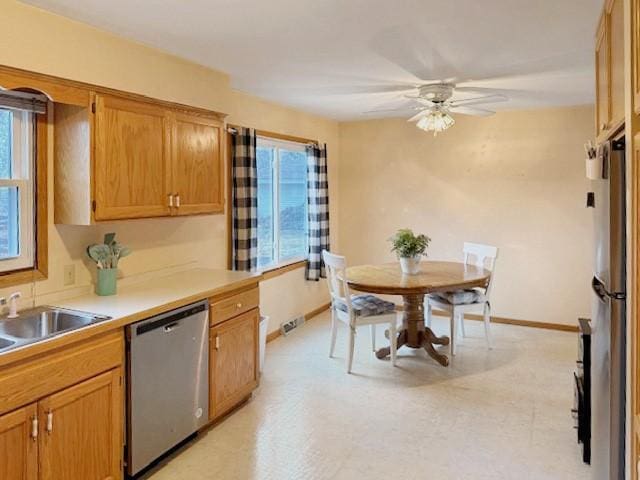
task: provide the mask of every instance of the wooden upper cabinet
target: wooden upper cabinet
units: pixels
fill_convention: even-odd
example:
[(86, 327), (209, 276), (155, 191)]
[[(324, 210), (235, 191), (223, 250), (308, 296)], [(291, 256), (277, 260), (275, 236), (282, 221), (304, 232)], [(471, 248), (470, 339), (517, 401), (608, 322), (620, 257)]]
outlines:
[(605, 12), (601, 18), (596, 37), (596, 52), (595, 56), (596, 70), (596, 134), (599, 136), (608, 130), (611, 121), (610, 72), (610, 47), (608, 21), (608, 16)]
[(596, 133), (599, 141), (606, 140), (624, 124), (625, 112), (625, 82), (624, 11), (624, 0), (607, 0), (596, 35), (596, 52), (595, 56), (596, 64)]
[(610, 129), (616, 129), (621, 126), (624, 121), (625, 115), (625, 93), (624, 42), (624, 0), (609, 0), (607, 7), (607, 14), (609, 18), (610, 60), (610, 95), (611, 99), (610, 104)]
[(36, 426), (37, 410), (36, 404), (32, 404), (4, 415), (0, 416), (0, 479), (23, 480), (36, 480), (38, 476), (38, 456), (37, 433), (32, 430)]
[(197, 109), (192, 110), (172, 108), (160, 102), (99, 93), (92, 93), (90, 105), (86, 107), (56, 104), (54, 109), (55, 163), (55, 202), (54, 215), (56, 223), (85, 225), (101, 221), (193, 214), (220, 213), (224, 212), (223, 123), (219, 114)]
[(633, 76), (633, 86), (634, 110), (636, 114), (640, 115), (640, 0), (632, 0), (632, 54)]
[(109, 96), (97, 95), (95, 99), (95, 209), (94, 216), (95, 220), (108, 220), (130, 218), (165, 216), (170, 214), (169, 201), (170, 178), (169, 169), (171, 158), (168, 115), (164, 109), (150, 104)]
[(172, 214), (183, 215), (223, 212), (224, 204), (222, 141), (223, 124), (218, 120), (195, 115), (177, 113), (173, 116), (172, 129), (172, 189), (174, 209)]
[(122, 478), (122, 470), (121, 459), (123, 447), (122, 422), (122, 397), (120, 368), (118, 368), (88, 380), (41, 400), (38, 404), (40, 429), (39, 446), (40, 480), (79, 479), (104, 480), (116, 480)]
[(210, 329), (210, 414), (211, 418), (217, 417), (229, 410), (249, 394), (257, 385), (257, 371), (259, 309), (254, 309)]

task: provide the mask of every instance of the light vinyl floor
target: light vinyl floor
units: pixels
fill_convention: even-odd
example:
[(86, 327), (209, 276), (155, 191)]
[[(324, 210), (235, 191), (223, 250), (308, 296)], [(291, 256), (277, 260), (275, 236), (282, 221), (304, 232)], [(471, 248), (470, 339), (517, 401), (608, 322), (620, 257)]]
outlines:
[[(495, 324), (493, 328), (495, 349), (487, 351), (481, 322), (467, 321), (467, 337), (448, 368), (441, 367), (423, 352), (401, 348), (397, 368), (373, 356), (368, 326), (358, 330), (353, 375), (345, 373), (346, 328), (339, 329), (336, 358), (328, 359), (329, 315), (327, 311), (288, 336), (269, 343), (265, 369), (260, 386), (249, 403), (165, 462), (148, 477), (154, 480), (304, 480), (388, 479), (451, 480), (582, 480), (590, 478), (589, 467), (582, 464), (570, 413), (572, 406), (572, 371), (577, 353), (577, 334)], [(447, 319), (435, 317), (434, 328), (438, 334), (447, 333)], [(378, 346), (385, 344), (382, 327), (378, 327)]]

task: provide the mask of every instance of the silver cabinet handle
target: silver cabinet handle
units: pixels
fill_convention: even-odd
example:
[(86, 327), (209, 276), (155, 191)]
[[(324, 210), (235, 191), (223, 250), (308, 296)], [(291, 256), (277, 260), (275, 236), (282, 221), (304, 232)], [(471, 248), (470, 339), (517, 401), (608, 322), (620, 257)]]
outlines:
[(47, 433), (50, 434), (52, 433), (53, 425), (53, 413), (50, 409), (47, 414), (47, 418), (46, 429)]
[(242, 308), (242, 303), (237, 303), (236, 306), (238, 309)]
[(215, 341), (215, 349), (218, 350), (220, 346), (219, 336), (216, 336)]
[(174, 206), (174, 203), (173, 194), (168, 194), (169, 206), (170, 208)]
[(38, 436), (38, 420), (37, 416), (33, 416), (32, 418), (31, 433), (31, 437), (35, 442)]
[(178, 194), (176, 194), (176, 203), (175, 201), (176, 205), (175, 204), (176, 208), (179, 208), (180, 206), (180, 195)]

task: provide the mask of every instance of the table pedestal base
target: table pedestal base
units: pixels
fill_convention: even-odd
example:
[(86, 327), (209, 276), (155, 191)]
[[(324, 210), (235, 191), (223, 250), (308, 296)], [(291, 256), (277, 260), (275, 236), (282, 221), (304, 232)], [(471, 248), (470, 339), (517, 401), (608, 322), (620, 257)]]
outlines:
[[(447, 336), (437, 337), (431, 329), (425, 326), (424, 311), (424, 294), (409, 294), (403, 295), (404, 309), (403, 328), (398, 334), (396, 341), (397, 349), (403, 346), (407, 346), (411, 348), (423, 348), (433, 358), (443, 366), (448, 366), (449, 360), (447, 356), (438, 352), (433, 345), (449, 345), (449, 339)], [(390, 347), (385, 347), (376, 352), (377, 358), (382, 359), (390, 355)]]

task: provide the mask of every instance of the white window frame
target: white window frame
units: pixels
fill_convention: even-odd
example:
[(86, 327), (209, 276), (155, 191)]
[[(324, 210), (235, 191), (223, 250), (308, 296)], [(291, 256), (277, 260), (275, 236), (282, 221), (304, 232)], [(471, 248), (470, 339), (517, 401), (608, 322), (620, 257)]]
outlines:
[[(308, 254), (281, 259), (279, 254), (280, 230), (280, 202), (279, 204), (280, 193), (279, 189), (280, 185), (279, 177), (280, 153), (280, 148), (290, 151), (302, 152), (306, 155), (306, 149), (307, 145), (302, 143), (276, 139), (259, 135), (257, 138), (257, 148), (270, 148), (274, 149), (273, 161), (271, 166), (273, 191), (272, 197), (273, 213), (273, 248), (272, 255), (274, 262), (268, 265), (258, 267), (258, 272), (263, 272), (280, 268), (285, 266), (308, 260)], [(307, 253), (308, 251), (308, 232), (307, 230), (305, 242)], [(307, 195), (307, 201), (305, 204), (308, 216), (308, 192)]]
[(18, 187), (18, 207), (17, 212), (19, 217), (18, 256), (0, 259), (0, 272), (4, 273), (12, 271), (33, 268), (35, 264), (35, 184), (34, 119), (34, 114), (25, 111), (6, 108), (0, 106), (4, 110), (9, 110), (13, 113), (12, 118), (12, 157), (11, 161), (12, 179), (0, 179), (0, 187)]

